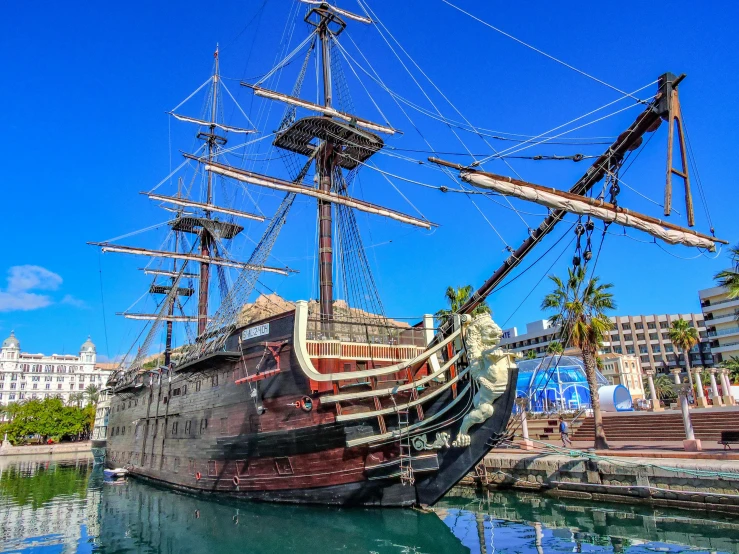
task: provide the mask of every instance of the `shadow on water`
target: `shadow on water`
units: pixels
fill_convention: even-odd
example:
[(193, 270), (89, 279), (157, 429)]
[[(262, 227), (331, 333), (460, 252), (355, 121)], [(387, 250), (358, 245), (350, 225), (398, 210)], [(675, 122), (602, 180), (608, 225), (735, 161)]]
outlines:
[(526, 493), (500, 492), (480, 494), (467, 489), (455, 489), (431, 512), (394, 509), (339, 509), (320, 507), (262, 504), (219, 500), (181, 494), (131, 479), (112, 483), (105, 481), (101, 470), (93, 467), (89, 456), (61, 462), (44, 459), (0, 459), (0, 552), (99, 552), (228, 553), (347, 552), (387, 553), (524, 552), (627, 552), (632, 554), (662, 552), (727, 552), (739, 554), (739, 519), (712, 517), (700, 513), (554, 499)]

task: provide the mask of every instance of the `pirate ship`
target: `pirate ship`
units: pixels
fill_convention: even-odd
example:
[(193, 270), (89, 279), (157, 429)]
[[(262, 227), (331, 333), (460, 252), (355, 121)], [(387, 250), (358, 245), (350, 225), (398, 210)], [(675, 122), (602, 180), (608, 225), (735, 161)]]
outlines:
[[(199, 88), (207, 91), (203, 111), (197, 118), (172, 109), (174, 120), (197, 127), (201, 146), (182, 163), (201, 179), (200, 197), (191, 184), (179, 179), (176, 194), (144, 193), (172, 213), (166, 243), (159, 250), (107, 242), (94, 243), (105, 251), (145, 256), (153, 260), (142, 270), (153, 278), (148, 291), (161, 299), (152, 313), (125, 311), (123, 316), (148, 322), (132, 361), (125, 361), (110, 381), (111, 396), (106, 448), (108, 465), (128, 467), (130, 474), (187, 491), (280, 502), (397, 506), (432, 505), (467, 474), (503, 439), (515, 399), (516, 357), (497, 346), (501, 333), (488, 314), (472, 316), (475, 309), (569, 213), (636, 228), (669, 241), (713, 250), (716, 238), (619, 207), (616, 202), (621, 165), (665, 119), (681, 134), (677, 86), (682, 78), (668, 73), (659, 78), (656, 93), (630, 127), (619, 136), (567, 192), (481, 171), (481, 160), (459, 165), (433, 156), (428, 161), (484, 195), (491, 190), (548, 206), (548, 215), (458, 310), (441, 319), (428, 315), (407, 325), (385, 315), (360, 235), (355, 211), (430, 230), (435, 223), (351, 195), (354, 178), (399, 130), (358, 116), (348, 108), (338, 56), (347, 54), (339, 42), (348, 24), (373, 25), (373, 14), (363, 2), (363, 16), (328, 3), (303, 0), (308, 36), (256, 83), (242, 83), (257, 98), (286, 105), (277, 132), (251, 140), (257, 128), (227, 124), (222, 119), (224, 99), (236, 100), (221, 76), (219, 53), (216, 49), (213, 75)], [(317, 301), (284, 302), (274, 296), (264, 296), (244, 310), (265, 275), (294, 273), (289, 267), (268, 264), (276, 241), (299, 197), (317, 205)], [(287, 179), (251, 170), (233, 162), (234, 147), (225, 146), (231, 137), (248, 137), (240, 147), (268, 138), (286, 163)], [(217, 184), (283, 195), (271, 217), (237, 208), (233, 203), (217, 201)], [(232, 241), (244, 231), (245, 222), (267, 223), (246, 262), (230, 256)], [(302, 56), (302, 63), (290, 94), (263, 87), (267, 79)], [(173, 349), (173, 325), (196, 326), (187, 343)], [(318, 100), (306, 100), (302, 86), (314, 63)], [(148, 351), (163, 328), (166, 335), (164, 357), (153, 363)], [(668, 161), (668, 184), (673, 173), (684, 178), (691, 211), (688, 177), (682, 142), (683, 170), (674, 169)], [(474, 189), (441, 186), (438, 190), (468, 194)], [(610, 201), (591, 192), (602, 181)], [(220, 303), (213, 300), (213, 275), (221, 289)], [(224, 268), (237, 269), (237, 277), (229, 284)], [(345, 301), (336, 301), (337, 285), (343, 285)], [(249, 121), (240, 106), (235, 112)]]

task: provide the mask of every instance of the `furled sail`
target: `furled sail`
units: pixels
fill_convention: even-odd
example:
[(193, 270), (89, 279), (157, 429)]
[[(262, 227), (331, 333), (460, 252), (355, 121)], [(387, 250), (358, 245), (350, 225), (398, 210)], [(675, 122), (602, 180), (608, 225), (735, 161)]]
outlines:
[(264, 216), (249, 213), (226, 207), (219, 206), (209, 203), (196, 202), (185, 198), (161, 195), (148, 192), (141, 192), (153, 200), (165, 202), (181, 206), (198, 208), (207, 211), (220, 213), (255, 220), (261, 222), (265, 220)]
[(167, 112), (172, 116), (181, 121), (193, 123), (203, 126), (212, 126), (228, 132), (247, 134), (255, 133), (256, 130), (225, 125), (214, 121), (207, 121), (187, 116), (182, 115), (172, 112)]
[(341, 195), (334, 192), (326, 192), (309, 186), (287, 181), (202, 159), (188, 154), (183, 154), (187, 158), (197, 160), (205, 164), (205, 170), (247, 183), (283, 191), (297, 193), (338, 204), (344, 205), (362, 211), (379, 215), (405, 223), (428, 229), (437, 225), (431, 222), (401, 213), (390, 209), (348, 196)]
[(671, 244), (678, 244), (715, 250), (715, 243), (724, 241), (647, 216), (636, 213), (604, 201), (581, 196), (551, 188), (547, 188), (502, 176), (472, 171), (462, 171), (459, 176), (465, 181), (478, 187), (493, 190), (502, 194), (519, 198), (549, 207), (556, 210), (562, 210), (581, 215), (588, 215), (609, 223), (615, 223), (640, 230)]
[(353, 123), (357, 126), (370, 130), (392, 135), (400, 132), (389, 126), (383, 125), (343, 112), (337, 110), (329, 106), (324, 106), (292, 96), (245, 83), (240, 84), (254, 90), (255, 95), (287, 103), (294, 106), (303, 108), (317, 112)]

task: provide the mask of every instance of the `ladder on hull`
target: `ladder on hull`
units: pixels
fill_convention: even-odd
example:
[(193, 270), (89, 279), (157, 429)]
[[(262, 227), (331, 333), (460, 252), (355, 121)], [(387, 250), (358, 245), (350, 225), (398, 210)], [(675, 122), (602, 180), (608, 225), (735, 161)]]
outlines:
[(398, 424), (398, 429), (400, 433), (398, 440), (400, 456), (400, 477), (402, 485), (414, 485), (415, 481), (412, 464), (410, 437), (408, 430), (409, 424), (409, 412), (407, 407), (398, 408), (394, 395), (391, 396), (397, 416)]

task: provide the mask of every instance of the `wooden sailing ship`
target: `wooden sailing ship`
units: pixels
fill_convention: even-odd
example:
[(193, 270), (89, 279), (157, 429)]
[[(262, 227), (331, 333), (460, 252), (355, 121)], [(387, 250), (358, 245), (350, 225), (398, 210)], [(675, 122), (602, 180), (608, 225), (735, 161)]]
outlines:
[[(257, 130), (219, 122), (220, 87), (219, 54), (217, 50), (206, 117), (195, 118), (172, 111), (177, 120), (196, 125), (203, 147), (184, 158), (205, 176), (205, 195), (193, 200), (181, 184), (176, 195), (145, 193), (172, 211), (170, 248), (152, 249), (97, 242), (102, 250), (147, 256), (161, 262), (144, 270), (154, 277), (149, 292), (162, 298), (155, 313), (124, 312), (125, 317), (150, 321), (149, 330), (132, 362), (124, 364), (112, 379), (106, 462), (110, 467), (127, 467), (130, 474), (187, 491), (282, 502), (396, 506), (432, 505), (476, 466), (486, 453), (504, 438), (516, 395), (515, 357), (497, 347), (501, 332), (489, 317), (470, 314), (569, 212), (592, 213), (621, 224), (641, 217), (601, 202), (593, 207), (585, 195), (598, 183), (616, 172), (626, 155), (672, 113), (679, 79), (668, 73), (661, 77), (655, 97), (627, 131), (621, 135), (566, 194), (435, 159), (431, 161), (459, 169), (461, 178), (479, 188), (493, 188), (550, 206), (549, 215), (456, 313), (439, 321), (428, 315), (412, 325), (399, 325), (380, 310), (337, 309), (334, 287), (336, 240), (351, 241), (356, 260), (341, 259), (342, 266), (358, 265), (357, 279), (374, 288), (356, 229), (355, 210), (427, 229), (434, 223), (350, 196), (349, 181), (397, 130), (342, 110), (334, 105), (332, 48), (349, 21), (371, 25), (371, 20), (324, 2), (308, 2), (309, 37), (300, 45), (307, 53), (291, 95), (265, 89), (260, 84), (248, 85), (256, 96), (287, 104), (282, 122), (273, 139), (274, 146), (292, 157), (291, 179), (282, 179), (223, 163), (227, 136), (247, 135)], [(270, 316), (245, 321), (241, 309), (263, 273), (291, 274), (290, 268), (267, 266), (271, 250), (297, 197), (315, 198), (318, 212), (318, 302), (298, 301)], [(233, 260), (227, 244), (243, 231), (242, 220), (265, 221), (267, 217), (215, 203), (214, 184), (216, 178), (285, 193), (247, 262)], [(655, 234), (657, 226), (670, 241), (711, 248), (717, 239), (650, 219), (638, 228)], [(300, 94), (310, 56), (317, 56), (322, 102), (303, 100)], [(210, 293), (214, 270), (225, 267), (238, 268), (238, 277), (225, 292), (217, 309)], [(198, 332), (184, 347), (172, 348), (173, 324), (196, 322)], [(151, 364), (147, 353), (160, 326), (167, 328), (163, 363)], [(190, 316), (182, 306), (195, 298), (197, 313)], [(284, 65), (293, 59), (298, 49), (279, 63)], [(297, 117), (298, 108), (314, 115)]]

